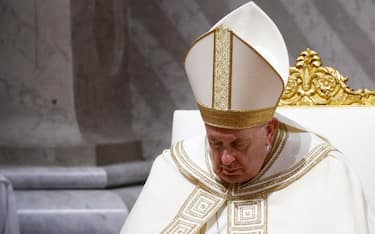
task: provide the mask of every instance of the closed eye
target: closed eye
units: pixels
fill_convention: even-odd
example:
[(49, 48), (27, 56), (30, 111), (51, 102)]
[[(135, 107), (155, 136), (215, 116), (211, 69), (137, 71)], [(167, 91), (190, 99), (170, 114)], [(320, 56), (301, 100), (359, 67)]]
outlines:
[(222, 144), (221, 142), (213, 141), (209, 141), (210, 146), (214, 148), (219, 148), (223, 145)]
[(249, 142), (233, 142), (232, 145), (232, 147), (239, 150), (243, 150), (247, 148), (250, 144)]

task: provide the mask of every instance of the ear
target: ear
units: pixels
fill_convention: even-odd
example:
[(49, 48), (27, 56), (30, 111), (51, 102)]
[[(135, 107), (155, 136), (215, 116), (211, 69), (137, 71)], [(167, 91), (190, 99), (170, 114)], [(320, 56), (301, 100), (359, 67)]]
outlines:
[(266, 127), (267, 135), (267, 143), (272, 145), (274, 140), (274, 137), (279, 126), (279, 122), (278, 119), (274, 118), (272, 120), (268, 122)]

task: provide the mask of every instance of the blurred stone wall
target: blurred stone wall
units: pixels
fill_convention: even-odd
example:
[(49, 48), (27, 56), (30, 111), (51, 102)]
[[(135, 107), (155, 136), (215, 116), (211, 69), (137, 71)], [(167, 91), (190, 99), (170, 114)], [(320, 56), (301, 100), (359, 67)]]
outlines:
[[(61, 0), (0, 0), (0, 144), (6, 146), (19, 145), (25, 147), (46, 146), (50, 147), (66, 145), (75, 146), (90, 145), (112, 145), (116, 148), (124, 144), (136, 145), (142, 150), (136, 150), (142, 157), (151, 159), (169, 146), (172, 115), (174, 109), (196, 109), (195, 103), (183, 69), (184, 54), (194, 40), (224, 15), (247, 1), (243, 0), (84, 0), (77, 1)], [(319, 52), (325, 65), (335, 67), (344, 75), (349, 76), (351, 88), (375, 88), (375, 59), (372, 55), (375, 50), (375, 2), (371, 0), (346, 1), (342, 0), (256, 0), (257, 4), (267, 12), (279, 27), (285, 38), (290, 55), (290, 64), (293, 65), (298, 54), (308, 47)], [(123, 157), (134, 157), (128, 154)]]
[(1, 0), (0, 5), (0, 124), (0, 144), (5, 145), (36, 145), (43, 144), (47, 145), (62, 144), (79, 144), (83, 142), (81, 135), (78, 129), (74, 104), (73, 77), (73, 66), (72, 61), (70, 19), (69, 1), (65, 0), (55, 1), (44, 1), (43, 5), (36, 1), (17, 1)]

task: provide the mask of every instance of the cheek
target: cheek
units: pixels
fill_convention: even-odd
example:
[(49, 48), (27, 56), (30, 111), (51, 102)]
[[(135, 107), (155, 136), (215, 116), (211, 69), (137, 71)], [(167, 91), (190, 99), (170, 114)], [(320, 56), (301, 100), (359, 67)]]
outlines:
[(220, 153), (216, 151), (211, 151), (211, 158), (212, 162), (215, 167), (219, 166), (221, 160)]
[(245, 169), (249, 168), (250, 166), (253, 162), (252, 155), (250, 153), (246, 153), (246, 154), (239, 155), (241, 156), (237, 158), (239, 159), (237, 160), (240, 165), (241, 163), (241, 166)]
[(245, 166), (249, 169), (254, 169), (258, 168), (262, 166), (267, 155), (266, 153), (265, 146), (259, 146), (248, 153), (248, 156), (244, 162), (247, 166)]
[(260, 159), (260, 155), (257, 149), (251, 148), (253, 149), (249, 149), (248, 151), (241, 154), (241, 157), (238, 158), (238, 161), (245, 170), (249, 170), (253, 168), (253, 167)]

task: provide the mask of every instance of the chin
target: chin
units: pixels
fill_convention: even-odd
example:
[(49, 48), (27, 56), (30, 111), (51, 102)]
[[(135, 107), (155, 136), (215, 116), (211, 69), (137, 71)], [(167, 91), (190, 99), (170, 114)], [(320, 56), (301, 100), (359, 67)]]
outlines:
[(244, 174), (234, 175), (228, 175), (221, 173), (219, 174), (217, 174), (221, 180), (227, 183), (232, 184), (240, 184), (248, 181), (255, 177), (253, 176), (249, 176)]
[(221, 180), (222, 180), (227, 183), (231, 184), (240, 183), (247, 181), (248, 180), (245, 180), (239, 175), (230, 176), (226, 175), (222, 175), (220, 176)]

